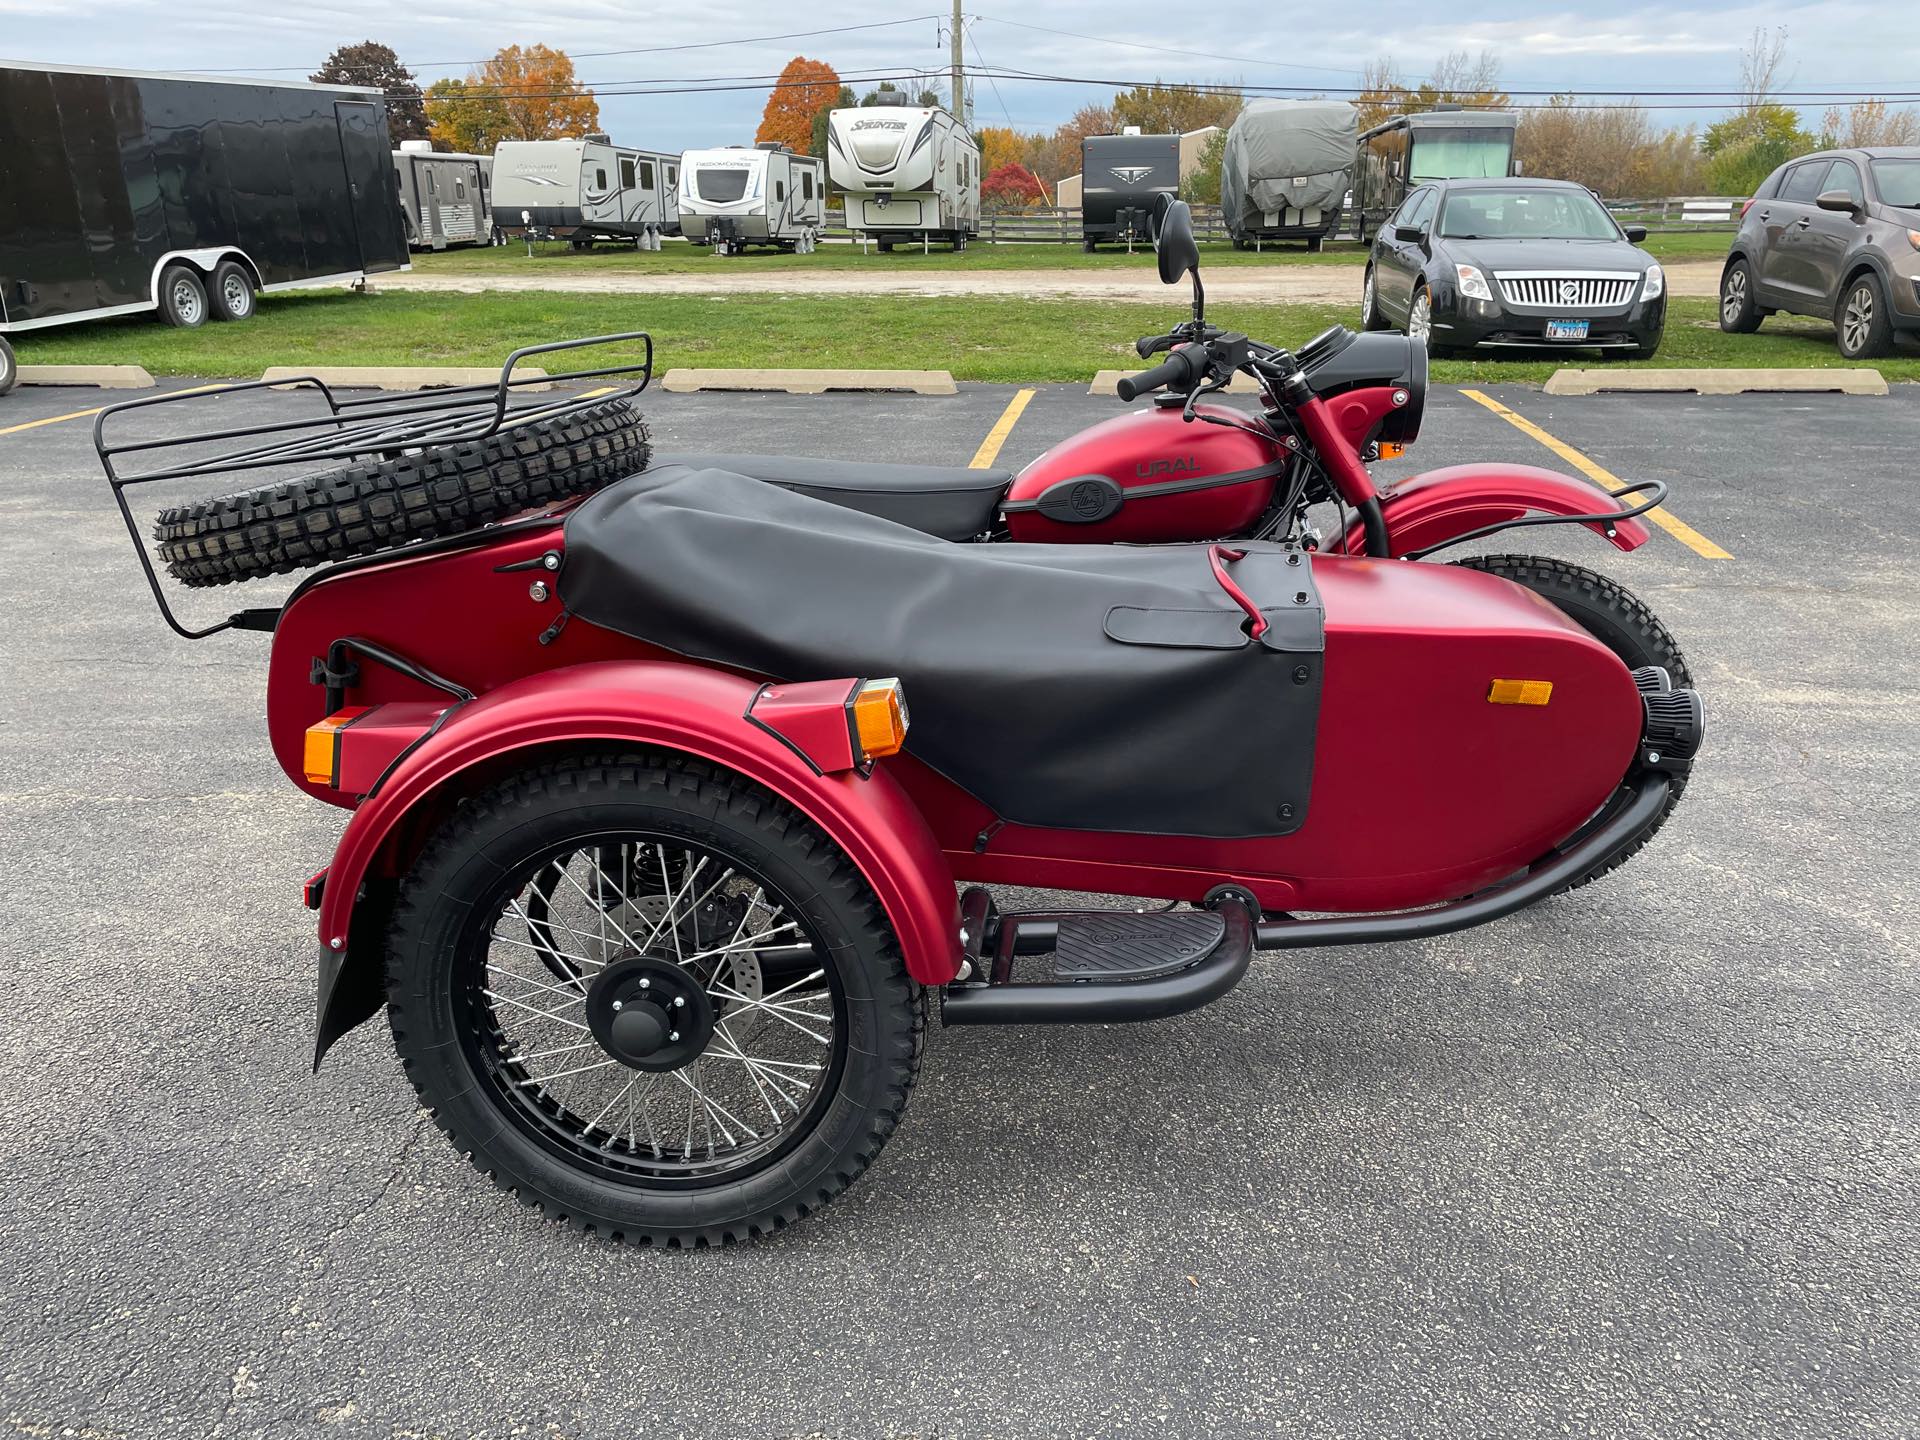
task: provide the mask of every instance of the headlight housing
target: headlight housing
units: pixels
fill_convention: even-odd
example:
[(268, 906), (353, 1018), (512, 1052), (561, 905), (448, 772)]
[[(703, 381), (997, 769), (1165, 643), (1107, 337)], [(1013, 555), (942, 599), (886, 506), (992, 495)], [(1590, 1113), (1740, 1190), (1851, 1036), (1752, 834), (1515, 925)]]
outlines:
[(1664, 273), (1662, 267), (1657, 263), (1649, 266), (1645, 273), (1641, 298), (1646, 301), (1658, 298), (1664, 293)]
[(1464, 297), (1492, 302), (1494, 298), (1489, 282), (1478, 267), (1466, 264), (1457, 264), (1456, 270), (1459, 293)]

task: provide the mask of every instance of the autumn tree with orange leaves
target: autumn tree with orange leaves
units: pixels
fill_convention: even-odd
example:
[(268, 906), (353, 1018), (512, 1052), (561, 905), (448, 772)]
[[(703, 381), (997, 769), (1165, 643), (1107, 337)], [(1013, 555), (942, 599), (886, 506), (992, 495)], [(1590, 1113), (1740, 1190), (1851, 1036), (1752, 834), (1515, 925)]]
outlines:
[(595, 131), (599, 125), (598, 105), (591, 90), (577, 83), (572, 60), (565, 52), (538, 45), (505, 47), (465, 80), (439, 80), (427, 91), (426, 106), (433, 141), (457, 152), (490, 153), (501, 140), (536, 140), (575, 136)]
[(840, 79), (832, 67), (824, 62), (797, 55), (785, 66), (768, 98), (755, 142), (780, 142), (802, 155), (810, 152), (814, 135), (816, 116), (836, 103), (841, 91)]

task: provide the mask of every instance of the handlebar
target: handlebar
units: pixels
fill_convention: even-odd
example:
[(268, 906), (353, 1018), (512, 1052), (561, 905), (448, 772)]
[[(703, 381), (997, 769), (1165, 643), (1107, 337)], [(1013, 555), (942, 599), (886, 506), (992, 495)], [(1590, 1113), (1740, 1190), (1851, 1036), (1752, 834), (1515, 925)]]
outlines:
[(1116, 386), (1116, 393), (1123, 402), (1129, 402), (1141, 395), (1165, 387), (1185, 388), (1192, 386), (1205, 376), (1209, 367), (1208, 347), (1202, 343), (1193, 343), (1176, 348), (1166, 361), (1143, 372), (1120, 378)]

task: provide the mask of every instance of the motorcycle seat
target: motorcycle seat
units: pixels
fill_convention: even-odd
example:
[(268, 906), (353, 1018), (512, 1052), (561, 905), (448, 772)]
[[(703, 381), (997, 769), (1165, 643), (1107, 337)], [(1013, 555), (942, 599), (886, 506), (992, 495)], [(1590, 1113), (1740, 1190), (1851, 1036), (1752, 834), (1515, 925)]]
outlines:
[(654, 454), (649, 468), (685, 467), (697, 471), (716, 470), (741, 475), (899, 524), (943, 540), (966, 541), (994, 528), (999, 508), (1013, 477), (1003, 470), (833, 460), (802, 457), (723, 454)]

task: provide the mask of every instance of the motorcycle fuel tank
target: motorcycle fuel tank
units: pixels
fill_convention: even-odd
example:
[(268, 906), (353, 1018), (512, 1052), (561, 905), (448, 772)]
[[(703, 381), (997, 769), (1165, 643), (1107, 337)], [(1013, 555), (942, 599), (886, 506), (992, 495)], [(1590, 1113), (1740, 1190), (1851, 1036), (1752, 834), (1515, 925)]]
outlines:
[(1021, 542), (1086, 543), (1195, 541), (1245, 533), (1269, 506), (1276, 481), (1286, 468), (1286, 455), (1271, 439), (1251, 430), (1246, 413), (1222, 406), (1200, 405), (1195, 412), (1227, 423), (1186, 422), (1177, 407), (1139, 409), (1087, 429), (1042, 454), (1017, 475), (1002, 506), (1011, 539)]

